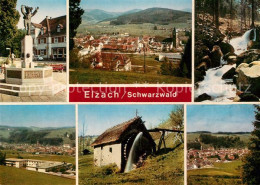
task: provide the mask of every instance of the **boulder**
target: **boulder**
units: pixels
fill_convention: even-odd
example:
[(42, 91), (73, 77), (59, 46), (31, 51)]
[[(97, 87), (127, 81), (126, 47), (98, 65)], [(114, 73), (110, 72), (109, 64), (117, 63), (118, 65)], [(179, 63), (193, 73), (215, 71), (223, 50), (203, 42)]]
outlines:
[(234, 54), (235, 51), (233, 46), (230, 44), (225, 42), (221, 42), (219, 45), (219, 47), (220, 47), (223, 54), (226, 55), (227, 53)]
[(233, 78), (236, 73), (236, 69), (234, 67), (232, 68), (224, 74), (223, 73), (222, 79), (233, 79)]
[(258, 61), (256, 61), (249, 64), (245, 64), (245, 63), (240, 64), (236, 70), (237, 74), (236, 85), (239, 90), (246, 91), (245, 93), (251, 93), (259, 97), (260, 97), (260, 66)]
[(202, 70), (195, 70), (195, 83), (201, 81), (205, 80), (204, 79), (205, 74), (206, 76), (206, 72)]
[(253, 94), (249, 93), (244, 93), (239, 96), (240, 98), (240, 102), (259, 102), (259, 98)]
[(223, 57), (223, 54), (220, 47), (216, 45), (215, 45), (212, 50), (211, 55), (211, 65), (212, 63), (211, 67), (219, 67), (220, 65), (221, 58)]
[(252, 50), (249, 50), (240, 54), (241, 55), (237, 56), (237, 61), (236, 63), (238, 67), (241, 63), (248, 63), (248, 64), (252, 62), (252, 61), (256, 61), (260, 60), (260, 50), (256, 49)]
[(195, 102), (200, 102), (208, 100), (211, 100), (213, 98), (211, 96), (205, 93), (203, 93), (203, 94), (198, 96), (195, 100)]

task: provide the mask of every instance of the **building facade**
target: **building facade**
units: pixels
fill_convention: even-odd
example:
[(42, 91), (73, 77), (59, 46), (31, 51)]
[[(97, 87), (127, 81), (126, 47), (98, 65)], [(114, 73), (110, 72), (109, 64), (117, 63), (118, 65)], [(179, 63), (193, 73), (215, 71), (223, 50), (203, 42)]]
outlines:
[[(36, 23), (32, 23), (31, 31), (31, 35), (33, 38), (33, 47), (34, 57), (36, 57), (40, 56), (45, 59), (64, 61), (66, 60), (66, 44), (67, 40), (66, 35), (66, 16), (64, 16), (53, 18), (47, 16), (43, 21), (38, 24)], [(23, 52), (23, 47), (22, 50)]]

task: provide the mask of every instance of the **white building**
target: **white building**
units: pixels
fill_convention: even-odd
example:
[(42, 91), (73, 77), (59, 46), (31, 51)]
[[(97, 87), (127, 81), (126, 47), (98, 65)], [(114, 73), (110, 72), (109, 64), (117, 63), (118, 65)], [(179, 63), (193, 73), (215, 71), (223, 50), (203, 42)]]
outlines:
[(27, 170), (34, 171), (43, 172), (43, 173), (51, 171), (54, 168), (70, 167), (73, 165), (70, 163), (59, 162), (53, 161), (49, 161), (30, 159), (23, 159), (10, 158), (6, 159), (6, 165), (9, 166), (19, 168), (24, 168)]
[(121, 171), (125, 171), (124, 170), (129, 154), (130, 150), (137, 135), (141, 132), (144, 134), (140, 142), (142, 145), (136, 154), (138, 160), (141, 155), (145, 154), (149, 155), (150, 153), (155, 152), (155, 145), (154, 141), (149, 133), (146, 128), (143, 121), (142, 121), (141, 117), (135, 117), (135, 118), (115, 126), (107, 130), (96, 139), (92, 144), (94, 148), (94, 164), (97, 166), (102, 166), (112, 164), (116, 164)]
[[(31, 35), (33, 38), (33, 48), (34, 56), (40, 56), (46, 59), (58, 60), (62, 60), (65, 61), (66, 59), (66, 39), (67, 41), (66, 34), (66, 16), (64, 16), (53, 18), (47, 16), (43, 21), (38, 24), (36, 23), (32, 23), (31, 31)], [(23, 47), (22, 50), (23, 52)]]

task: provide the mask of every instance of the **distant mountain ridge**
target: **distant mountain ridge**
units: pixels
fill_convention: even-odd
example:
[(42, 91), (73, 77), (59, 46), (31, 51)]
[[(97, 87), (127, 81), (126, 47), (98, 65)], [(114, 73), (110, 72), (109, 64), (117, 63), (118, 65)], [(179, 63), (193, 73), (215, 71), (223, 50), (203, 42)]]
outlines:
[(124, 12), (110, 12), (98, 9), (86, 9), (82, 17), (83, 24), (84, 23), (90, 23), (94, 24), (105, 20), (115, 18), (121, 15), (124, 15), (134, 13), (142, 10), (140, 9), (135, 9)]
[(82, 23), (95, 24), (99, 22), (107, 21), (111, 21), (110, 23), (113, 25), (134, 24), (150, 23), (157, 24), (181, 23), (182, 23), (192, 19), (190, 9), (180, 10), (176, 10), (165, 8), (161, 8), (153, 7), (155, 8), (150, 8), (143, 10), (139, 9), (135, 9), (123, 12), (108, 12), (103, 10), (97, 9), (86, 9), (85, 12), (82, 17)]
[(145, 23), (160, 24), (179, 23), (183, 23), (188, 21), (192, 19), (191, 13), (178, 10), (174, 10), (165, 8), (151, 8), (137, 12), (125, 15), (121, 15), (111, 22), (112, 25), (133, 24), (140, 24)]

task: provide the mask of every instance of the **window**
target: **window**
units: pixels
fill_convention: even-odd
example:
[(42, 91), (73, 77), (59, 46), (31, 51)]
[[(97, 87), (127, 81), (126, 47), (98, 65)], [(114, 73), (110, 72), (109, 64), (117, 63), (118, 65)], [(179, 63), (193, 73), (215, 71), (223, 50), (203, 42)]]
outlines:
[(56, 37), (55, 36), (54, 43), (58, 43), (58, 37)]
[(60, 26), (57, 27), (57, 32), (60, 32), (61, 30)]
[(44, 43), (44, 39), (40, 39), (40, 44), (43, 44)]
[(41, 56), (45, 55), (46, 51), (45, 53), (46, 50), (40, 50), (40, 54)]
[(41, 35), (45, 34), (44, 33), (44, 28), (41, 28)]
[(64, 38), (64, 42), (66, 42), (66, 35)]
[(109, 150), (110, 153), (112, 153), (112, 147), (110, 147)]

